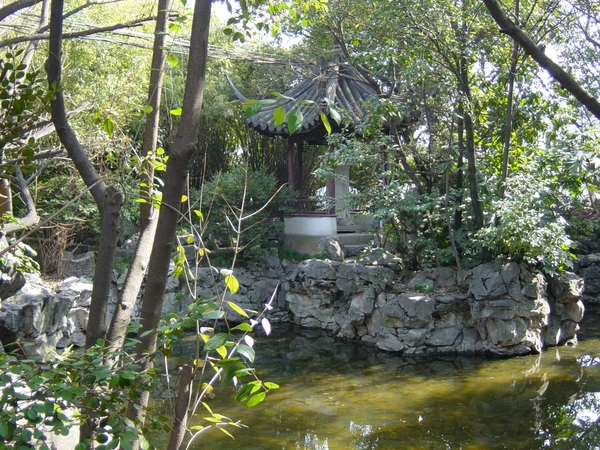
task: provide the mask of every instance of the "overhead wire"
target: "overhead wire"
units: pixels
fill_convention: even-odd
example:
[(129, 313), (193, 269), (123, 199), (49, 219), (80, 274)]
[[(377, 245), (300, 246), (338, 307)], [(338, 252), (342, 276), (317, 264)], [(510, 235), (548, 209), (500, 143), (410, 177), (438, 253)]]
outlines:
[[(296, 58), (286, 57), (272, 53), (249, 50), (239, 47), (231, 48), (210, 44), (208, 44), (208, 58), (227, 60), (239, 60), (253, 62), (259, 64), (266, 64), (299, 67), (304, 67), (316, 64), (312, 61), (308, 61)], [(152, 50), (154, 35), (130, 29), (120, 29), (107, 32), (103, 32), (80, 37), (76, 39), (101, 41)], [(34, 34), (38, 31), (37, 27), (38, 19), (35, 14), (27, 13), (20, 13), (19, 18), (19, 23), (0, 22), (0, 28), (23, 35)], [(189, 52), (189, 41), (179, 38), (168, 37), (169, 53), (185, 55)], [(67, 32), (81, 31), (97, 27), (99, 25), (70, 19), (65, 23)]]

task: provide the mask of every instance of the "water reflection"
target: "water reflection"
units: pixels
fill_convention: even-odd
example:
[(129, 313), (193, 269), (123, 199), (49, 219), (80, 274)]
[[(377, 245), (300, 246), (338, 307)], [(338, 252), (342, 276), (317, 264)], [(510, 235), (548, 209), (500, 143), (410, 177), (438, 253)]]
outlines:
[[(216, 430), (210, 430), (194, 448), (305, 450), (372, 449), (531, 449), (539, 448), (586, 449), (600, 448), (600, 333), (595, 326), (600, 316), (589, 314), (582, 327), (585, 333), (582, 342), (574, 348), (551, 349), (544, 354), (506, 359), (478, 357), (443, 357), (429, 358), (401, 357), (337, 341), (318, 331), (301, 332), (289, 329), (275, 330), (273, 338), (257, 339), (257, 368), (262, 379), (279, 383), (282, 389), (271, 392), (264, 403), (250, 409), (232, 402), (234, 392), (228, 388), (218, 392), (211, 401), (211, 408), (247, 425), (249, 429), (233, 430), (235, 441)], [(192, 350), (182, 345), (180, 354), (190, 354)], [(203, 425), (202, 413), (194, 420)]]

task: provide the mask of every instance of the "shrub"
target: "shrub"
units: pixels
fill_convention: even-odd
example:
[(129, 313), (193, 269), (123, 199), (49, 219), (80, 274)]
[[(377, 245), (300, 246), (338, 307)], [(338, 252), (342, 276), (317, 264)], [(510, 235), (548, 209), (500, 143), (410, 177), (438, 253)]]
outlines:
[(550, 186), (549, 182), (533, 174), (517, 173), (508, 178), (505, 198), (492, 201), (492, 207), (497, 219), (474, 235), (482, 247), (492, 252), (492, 256), (506, 256), (535, 265), (546, 271), (560, 270), (570, 265), (572, 242), (566, 231), (567, 222), (557, 209), (559, 204), (563, 209), (568, 199), (564, 198), (558, 199), (559, 194)]

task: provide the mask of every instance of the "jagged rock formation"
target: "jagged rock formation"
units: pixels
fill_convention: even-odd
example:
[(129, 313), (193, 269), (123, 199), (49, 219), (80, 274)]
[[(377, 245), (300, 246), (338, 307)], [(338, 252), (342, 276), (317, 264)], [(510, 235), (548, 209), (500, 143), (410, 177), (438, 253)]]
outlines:
[(468, 291), (462, 293), (453, 268), (430, 269), (416, 274), (405, 287), (395, 280), (395, 272), (385, 267), (367, 266), (361, 264), (310, 260), (299, 264), (291, 278), (287, 300), (296, 322), (303, 326), (326, 329), (340, 337), (360, 340), (384, 350), (403, 352), (407, 354), (451, 353), (481, 353), (486, 351), (503, 355), (515, 355), (541, 351), (546, 346), (563, 344), (576, 339), (577, 324), (583, 317), (584, 308), (581, 299), (584, 281), (574, 274), (568, 273), (552, 277), (549, 288), (543, 276), (531, 274), (525, 267), (512, 262), (491, 263), (479, 266), (469, 272), (467, 277)]
[[(584, 311), (583, 301), (594, 301), (600, 292), (600, 255), (580, 258), (578, 269), (586, 279), (587, 291), (583, 294), (584, 280), (573, 273), (564, 273), (548, 279), (512, 262), (500, 262), (485, 264), (465, 273), (465, 280), (459, 282), (455, 269), (446, 267), (421, 271), (403, 280), (401, 260), (379, 250), (373, 250), (357, 261), (308, 260), (297, 264), (281, 261), (274, 249), (265, 261), (252, 267), (234, 269), (240, 287), (236, 295), (226, 297), (246, 310), (261, 311), (275, 291), (275, 299), (268, 317), (273, 322), (294, 321), (304, 327), (325, 330), (335, 337), (362, 342), (383, 350), (413, 354), (450, 353), (491, 353), (503, 355), (513, 355), (537, 352), (545, 347), (564, 344), (575, 340)], [(29, 276), (20, 292), (0, 302), (0, 340), (5, 344), (16, 339), (36, 345), (24, 348), (27, 354), (46, 354), (58, 347), (84, 344), (92, 284), (93, 254), (85, 254), (64, 262), (67, 277), (55, 290), (43, 285), (39, 277)], [(187, 285), (172, 277), (168, 284), (163, 313), (185, 313), (194, 298), (187, 294)], [(215, 281), (218, 293), (226, 289), (215, 269), (199, 266), (190, 285), (194, 287), (195, 298), (215, 295)], [(125, 275), (115, 273), (109, 309), (112, 312)], [(229, 320), (234, 322), (244, 319), (226, 305)]]

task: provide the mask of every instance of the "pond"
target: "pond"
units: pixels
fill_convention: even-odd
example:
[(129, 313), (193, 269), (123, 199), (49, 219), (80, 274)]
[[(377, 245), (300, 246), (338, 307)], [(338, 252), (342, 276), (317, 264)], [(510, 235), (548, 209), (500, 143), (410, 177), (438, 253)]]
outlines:
[[(213, 411), (240, 421), (249, 428), (226, 427), (235, 440), (214, 428), (206, 431), (190, 448), (294, 450), (381, 449), (600, 449), (600, 314), (588, 312), (582, 326), (579, 343), (574, 347), (551, 348), (542, 354), (507, 359), (469, 356), (429, 357), (404, 357), (332, 339), (321, 331), (301, 330), (291, 327), (274, 328), (270, 337), (256, 337), (256, 367), (261, 379), (278, 383), (282, 388), (270, 392), (264, 402), (252, 408), (232, 402), (234, 392), (229, 388), (217, 392), (209, 402)], [(179, 354), (194, 355), (191, 341), (180, 345)], [(208, 415), (201, 409), (192, 424), (209, 425), (201, 418)], [(166, 401), (157, 409), (169, 410)]]

